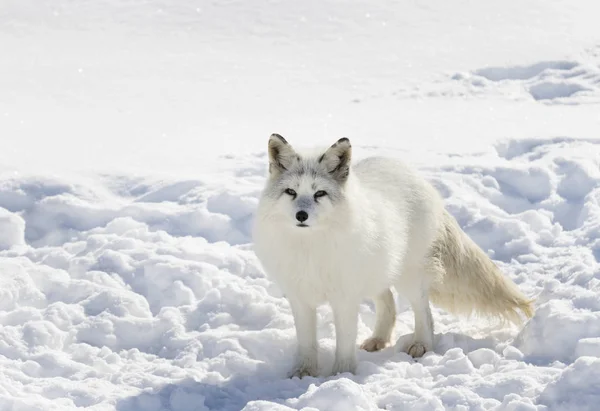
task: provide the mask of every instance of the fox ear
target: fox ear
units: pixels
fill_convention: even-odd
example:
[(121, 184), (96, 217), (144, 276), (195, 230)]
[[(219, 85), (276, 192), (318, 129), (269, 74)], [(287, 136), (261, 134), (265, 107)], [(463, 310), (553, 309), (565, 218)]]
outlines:
[(278, 134), (272, 134), (269, 139), (268, 145), (269, 165), (269, 172), (272, 174), (280, 173), (287, 170), (298, 158), (298, 156), (290, 144), (286, 140), (285, 138)]
[(319, 159), (319, 163), (322, 163), (331, 175), (339, 182), (345, 182), (349, 174), (351, 157), (351, 150), (352, 152), (350, 141), (348, 138), (341, 138), (328, 149)]

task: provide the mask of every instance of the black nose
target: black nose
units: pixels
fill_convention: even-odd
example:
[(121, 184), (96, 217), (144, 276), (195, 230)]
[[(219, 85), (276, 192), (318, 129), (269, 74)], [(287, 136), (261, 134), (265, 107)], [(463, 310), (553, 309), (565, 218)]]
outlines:
[(301, 223), (307, 220), (308, 219), (308, 215), (307, 212), (303, 211), (298, 211), (296, 214), (296, 219)]

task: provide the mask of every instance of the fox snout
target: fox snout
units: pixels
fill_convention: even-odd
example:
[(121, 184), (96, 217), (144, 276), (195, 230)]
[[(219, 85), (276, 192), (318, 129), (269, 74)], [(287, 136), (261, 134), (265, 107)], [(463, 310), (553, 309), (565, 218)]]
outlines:
[(306, 211), (302, 210), (296, 213), (296, 218), (300, 223), (304, 223), (308, 218), (308, 214)]
[(312, 200), (313, 199), (307, 196), (300, 196), (296, 201), (297, 213), (296, 211), (295, 217), (297, 221), (297, 226), (303, 227), (307, 226), (306, 222), (309, 218), (309, 214), (308, 211), (310, 211), (314, 205)]

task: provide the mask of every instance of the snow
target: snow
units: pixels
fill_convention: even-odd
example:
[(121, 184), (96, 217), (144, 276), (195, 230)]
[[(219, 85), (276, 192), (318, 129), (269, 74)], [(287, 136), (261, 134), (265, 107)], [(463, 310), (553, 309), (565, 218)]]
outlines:
[[(247, 410), (595, 410), (600, 397), (600, 40), (596, 23), (600, 7), (594, 1), (414, 2), (271, 2), (129, 1), (5, 0), (0, 11), (0, 48), (5, 51), (0, 74), (0, 410), (14, 411), (79, 409), (130, 411)], [(281, 133), (295, 146), (328, 145), (345, 135), (351, 139), (356, 159), (378, 154), (401, 158), (419, 169), (438, 189), (461, 226), (529, 296), (536, 297), (536, 315), (521, 328), (493, 323), (481, 318), (460, 319), (434, 307), (436, 350), (416, 361), (390, 347), (378, 353), (360, 352), (357, 375), (296, 379), (286, 379), (296, 344), (291, 309), (276, 285), (266, 277), (252, 249), (250, 226), (266, 174), (266, 141), (271, 132)], [(335, 336), (330, 308), (318, 309), (320, 353), (323, 375), (332, 367)], [(412, 314), (407, 303), (399, 299), (395, 339), (412, 333)], [(365, 302), (360, 308), (359, 341), (369, 336), (375, 320), (373, 303)]]
[(12, 247), (25, 244), (24, 238), (25, 222), (19, 215), (11, 212), (4, 208), (0, 207), (0, 250), (10, 249)]

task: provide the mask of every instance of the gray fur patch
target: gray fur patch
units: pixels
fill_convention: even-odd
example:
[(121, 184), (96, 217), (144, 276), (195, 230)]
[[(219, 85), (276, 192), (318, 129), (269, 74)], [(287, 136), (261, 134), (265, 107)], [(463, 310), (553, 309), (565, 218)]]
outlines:
[(337, 179), (329, 171), (323, 163), (319, 163), (317, 158), (301, 158), (301, 160), (292, 164), (289, 168), (272, 175), (265, 189), (265, 195), (271, 198), (276, 199), (280, 197), (285, 189), (290, 188), (296, 190), (305, 179), (311, 180), (309, 185), (311, 192), (300, 193), (297, 202), (302, 195), (308, 195), (312, 202), (315, 191), (322, 190), (327, 191), (330, 201), (335, 202), (341, 199), (343, 195), (343, 187)]
[[(341, 138), (320, 155), (308, 157), (301, 157), (283, 137), (277, 134), (272, 134), (269, 140), (270, 177), (265, 190), (265, 195), (273, 199), (278, 199), (286, 189), (292, 189), (298, 192), (298, 197), (308, 196), (314, 204), (319, 204), (314, 198), (315, 191), (324, 190), (327, 194), (329, 201), (336, 202), (343, 198), (344, 186), (349, 174), (351, 157), (351, 146), (348, 138)], [(290, 198), (290, 201), (299, 201), (299, 199)]]
[(311, 196), (305, 195), (301, 195), (296, 201), (296, 205), (301, 209), (305, 210), (311, 208), (313, 204), (313, 199)]

